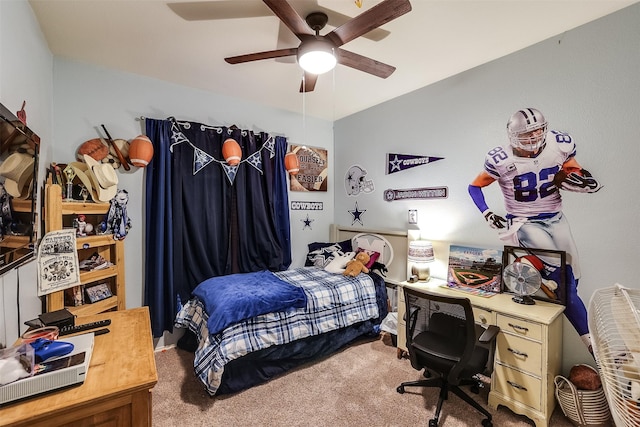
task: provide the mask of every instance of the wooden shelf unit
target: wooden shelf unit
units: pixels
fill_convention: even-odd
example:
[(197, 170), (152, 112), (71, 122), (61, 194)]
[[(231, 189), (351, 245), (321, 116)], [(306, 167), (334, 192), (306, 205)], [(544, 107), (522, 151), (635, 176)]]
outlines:
[[(108, 283), (113, 296), (94, 303), (88, 303), (78, 306), (65, 306), (64, 290), (51, 293), (46, 296), (46, 312), (53, 311), (66, 308), (75, 315), (86, 316), (113, 310), (126, 310), (125, 283), (124, 245), (123, 240), (115, 240), (111, 234), (105, 235), (93, 235), (76, 238), (76, 248), (80, 260), (87, 258), (95, 251), (114, 265), (104, 269), (81, 272), (80, 277), (82, 286), (104, 282)], [(80, 214), (84, 214), (96, 228), (98, 223), (110, 209), (110, 203), (100, 203), (72, 201), (63, 201), (62, 196), (62, 187), (57, 184), (47, 183), (45, 190), (45, 210), (44, 215), (46, 232), (72, 227), (73, 218)]]

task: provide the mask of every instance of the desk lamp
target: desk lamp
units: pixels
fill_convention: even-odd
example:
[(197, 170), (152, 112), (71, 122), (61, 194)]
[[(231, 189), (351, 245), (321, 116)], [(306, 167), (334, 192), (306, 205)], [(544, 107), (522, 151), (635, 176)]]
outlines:
[(434, 262), (434, 255), (432, 243), (426, 240), (414, 240), (409, 243), (408, 257), (408, 261), (411, 262), (411, 274), (417, 276), (419, 281), (429, 281), (430, 277), (430, 270), (429, 263)]

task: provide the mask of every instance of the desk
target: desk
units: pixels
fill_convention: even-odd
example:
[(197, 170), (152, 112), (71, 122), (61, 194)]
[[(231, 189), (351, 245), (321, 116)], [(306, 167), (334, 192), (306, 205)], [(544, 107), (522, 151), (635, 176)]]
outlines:
[(504, 405), (516, 413), (526, 416), (534, 421), (537, 427), (547, 427), (556, 403), (554, 377), (560, 373), (562, 360), (562, 314), (565, 306), (539, 301), (530, 306), (514, 303), (510, 294), (499, 294), (488, 298), (442, 287), (445, 281), (432, 278), (429, 282), (415, 283), (401, 282), (398, 286), (398, 327), (397, 344), (399, 358), (406, 350), (406, 337), (405, 306), (403, 290), (404, 285), (417, 290), (427, 290), (434, 293), (463, 297), (467, 297), (471, 302), (476, 323), (487, 325), (496, 325), (501, 328), (496, 340), (496, 347), (491, 378), (491, 389), (488, 399), (489, 406), (495, 409), (500, 405)]
[(76, 319), (76, 324), (82, 324), (108, 318), (112, 320), (109, 333), (95, 337), (93, 353), (85, 381), (82, 385), (52, 392), (3, 406), (0, 410), (0, 425), (18, 427), (49, 427), (61, 425), (79, 427), (103, 425), (135, 427), (142, 426), (151, 426), (151, 390), (157, 382), (157, 378), (148, 306), (129, 310), (108, 312)]

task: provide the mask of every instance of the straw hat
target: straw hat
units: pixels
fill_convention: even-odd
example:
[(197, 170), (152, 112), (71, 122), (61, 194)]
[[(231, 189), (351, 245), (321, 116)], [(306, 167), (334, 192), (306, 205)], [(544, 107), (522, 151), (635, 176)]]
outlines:
[(89, 155), (83, 155), (85, 162), (88, 166), (87, 173), (91, 181), (93, 190), (94, 190), (97, 197), (97, 201), (108, 202), (115, 196), (117, 191), (118, 177), (115, 170), (108, 164), (99, 162)]
[(5, 177), (4, 187), (8, 194), (17, 198), (27, 197), (29, 185), (32, 180), (34, 170), (34, 158), (27, 154), (15, 152), (4, 160), (0, 166), (0, 175)]

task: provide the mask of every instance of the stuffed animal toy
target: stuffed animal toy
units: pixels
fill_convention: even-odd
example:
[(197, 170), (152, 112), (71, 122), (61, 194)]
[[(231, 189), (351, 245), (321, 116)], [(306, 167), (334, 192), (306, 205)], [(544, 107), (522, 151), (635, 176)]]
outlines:
[(369, 254), (363, 251), (356, 254), (355, 259), (350, 261), (346, 264), (346, 268), (343, 274), (345, 276), (355, 277), (362, 272), (367, 273), (370, 271), (366, 266), (370, 259)]
[(324, 269), (329, 272), (334, 273), (344, 273), (347, 263), (353, 259), (355, 255), (355, 252), (351, 252), (343, 253), (335, 250), (332, 254), (334, 259), (327, 264)]

